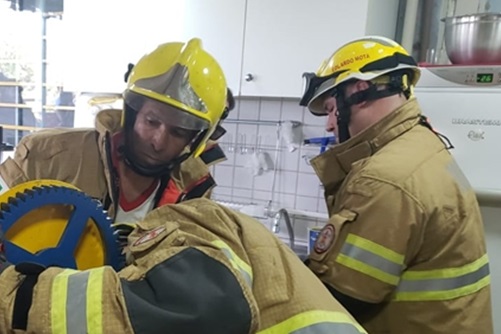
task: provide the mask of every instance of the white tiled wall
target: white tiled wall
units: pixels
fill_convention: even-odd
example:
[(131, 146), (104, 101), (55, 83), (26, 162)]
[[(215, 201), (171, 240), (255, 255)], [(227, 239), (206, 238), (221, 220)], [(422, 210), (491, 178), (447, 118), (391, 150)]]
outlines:
[[(327, 219), (327, 213), (323, 197), (323, 190), (315, 173), (305, 157), (312, 157), (319, 154), (320, 148), (315, 146), (300, 146), (297, 150), (290, 152), (284, 140), (280, 139), (277, 151), (277, 127), (273, 125), (233, 124), (225, 123), (226, 135), (220, 139), (220, 143), (227, 156), (228, 160), (213, 167), (212, 171), (218, 184), (214, 191), (213, 196), (215, 200), (234, 203), (267, 205), (271, 199), (272, 211), (282, 208), (324, 213)], [(269, 121), (288, 120), (294, 120), (302, 123), (303, 138), (316, 137), (327, 135), (324, 129), (325, 118), (312, 116), (305, 108), (298, 106), (298, 100), (292, 99), (250, 98), (239, 98), (235, 107), (228, 119), (265, 120)], [(274, 170), (269, 170), (258, 176), (253, 175), (252, 170), (248, 167), (253, 149), (267, 153), (272, 162), (277, 162)], [(296, 239), (299, 243), (307, 241), (307, 227), (323, 225), (326, 220), (318, 219), (294, 218), (293, 222)], [(286, 230), (284, 226), (280, 233), (283, 237)]]

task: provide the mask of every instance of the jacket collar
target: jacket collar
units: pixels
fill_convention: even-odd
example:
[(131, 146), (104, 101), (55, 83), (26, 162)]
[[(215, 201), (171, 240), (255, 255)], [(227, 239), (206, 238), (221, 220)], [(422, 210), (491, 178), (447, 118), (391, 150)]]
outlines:
[(417, 100), (414, 97), (388, 115), (377, 123), (341, 144), (337, 145), (311, 160), (311, 164), (326, 190), (334, 186), (343, 180), (350, 171), (354, 163), (360, 160), (371, 156), (395, 138), (406, 132), (418, 124), (420, 119), (421, 113)]

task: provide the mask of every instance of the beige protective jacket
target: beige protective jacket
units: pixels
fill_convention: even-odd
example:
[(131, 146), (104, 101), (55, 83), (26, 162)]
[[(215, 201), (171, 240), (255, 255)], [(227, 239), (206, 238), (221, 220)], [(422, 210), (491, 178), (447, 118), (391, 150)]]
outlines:
[[(88, 195), (101, 201), (108, 210), (109, 214), (113, 217), (118, 194), (114, 180), (116, 176), (112, 168), (111, 151), (111, 135), (121, 130), (121, 110), (103, 110), (96, 115), (96, 129), (52, 129), (42, 130), (24, 137), (16, 147), (14, 159), (7, 159), (0, 167), (0, 175), (9, 187), (31, 180), (44, 179), (53, 179), (67, 182), (72, 184)], [(208, 165), (224, 160), (224, 155), (219, 149), (219, 154), (211, 154), (205, 161), (200, 158), (189, 158), (171, 173), (170, 177), (158, 192), (157, 206), (197, 197), (208, 196), (215, 183), (209, 172)], [(216, 144), (210, 148), (219, 148)]]
[[(151, 212), (129, 237), (130, 253), (133, 259), (127, 267), (116, 274), (109, 266), (82, 271), (49, 268), (42, 272), (33, 288), (32, 301), (27, 320), (27, 333), (111, 333), (141, 333), (206, 333), (210, 334), (237, 333), (355, 334), (365, 332), (330, 294), (325, 287), (291, 250), (266, 229), (259, 221), (221, 206), (207, 199), (196, 199), (177, 204), (163, 206)], [(20, 283), (27, 276), (17, 273), (11, 265), (0, 276), (0, 333), (13, 333), (12, 320), (22, 318), (13, 309)], [(26, 333), (22, 329), (16, 333)]]
[(373, 312), (358, 319), (369, 333), (421, 334), (450, 333), (493, 333), (489, 268), (482, 220), (475, 194), (467, 180), (439, 137), (422, 123), (420, 109), (416, 100), (412, 99), (371, 128), (314, 159), (312, 163), (325, 188), (325, 195), (331, 219), (320, 234), (310, 258), (310, 267), (324, 283), (338, 291), (353, 298), (378, 305)]

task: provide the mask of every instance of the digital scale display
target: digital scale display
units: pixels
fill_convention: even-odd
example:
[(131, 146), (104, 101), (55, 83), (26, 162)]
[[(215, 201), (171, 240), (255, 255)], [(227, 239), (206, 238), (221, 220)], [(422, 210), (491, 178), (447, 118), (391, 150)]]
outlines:
[[(416, 87), (447, 87), (452, 83), (452, 87), (457, 87), (457, 84), (475, 87), (488, 88), (492, 87), (501, 88), (501, 64), (497, 65), (444, 65), (430, 66), (423, 67), (422, 77)], [(435, 80), (435, 76), (443, 79), (445, 81)], [(426, 72), (431, 72), (431, 76)]]
[(493, 81), (493, 74), (491, 73), (477, 73), (476, 78), (476, 82), (479, 83), (492, 83)]

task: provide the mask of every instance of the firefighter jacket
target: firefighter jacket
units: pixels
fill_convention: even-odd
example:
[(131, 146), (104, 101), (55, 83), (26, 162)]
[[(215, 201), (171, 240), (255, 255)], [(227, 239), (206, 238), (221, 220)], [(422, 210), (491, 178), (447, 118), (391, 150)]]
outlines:
[[(13, 159), (7, 159), (0, 167), (0, 175), (8, 188), (23, 182), (40, 179), (53, 179), (67, 182), (72, 184), (90, 196), (100, 200), (108, 210), (110, 216), (114, 217), (118, 195), (117, 176), (112, 163), (111, 136), (120, 130), (121, 110), (103, 110), (96, 115), (96, 129), (52, 129), (42, 130), (25, 137), (18, 143)], [(224, 160), (224, 155), (217, 144), (212, 143), (207, 151), (199, 158), (190, 157), (178, 167), (172, 171), (168, 178), (162, 181), (157, 193), (156, 206), (202, 196), (208, 196), (216, 183), (209, 172), (208, 165)]]
[(493, 333), (492, 322), (489, 267), (481, 215), (474, 191), (444, 144), (425, 120), (415, 99), (411, 99), (382, 120), (358, 135), (313, 159), (312, 163), (324, 186), (330, 219), (321, 232), (310, 255), (310, 267), (325, 284), (350, 297), (376, 305), (373, 311), (357, 319), (371, 333), (427, 333)]
[[(329, 293), (325, 287), (288, 247), (267, 230), (259, 221), (226, 208), (205, 198), (200, 198), (173, 205), (166, 205), (150, 212), (129, 237), (130, 264), (118, 273), (107, 266), (80, 271), (52, 267), (44, 270), (35, 280), (29, 275), (19, 274), (12, 265), (7, 267), (0, 276), (0, 333), (13, 333), (13, 322), (17, 327), (17, 333), (57, 334), (62, 333), (196, 333), (221, 334), (270, 333), (353, 334), (366, 332)], [(22, 287), (29, 284), (23, 282), (32, 282), (30, 290)]]

